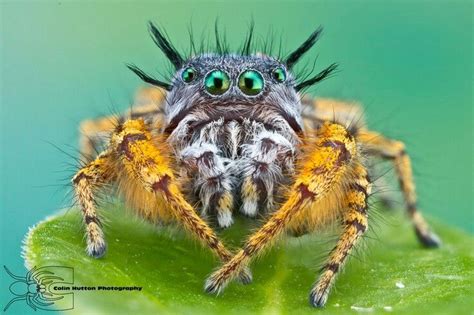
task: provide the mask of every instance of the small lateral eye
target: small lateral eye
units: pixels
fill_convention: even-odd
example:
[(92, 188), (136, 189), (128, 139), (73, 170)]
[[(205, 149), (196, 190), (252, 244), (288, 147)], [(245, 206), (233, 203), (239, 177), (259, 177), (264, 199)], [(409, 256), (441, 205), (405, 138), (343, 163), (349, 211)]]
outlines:
[(280, 67), (277, 67), (272, 73), (272, 77), (273, 77), (275, 81), (280, 82), (280, 83), (285, 81), (286, 79), (286, 73), (284, 69)]
[(193, 81), (196, 77), (196, 71), (194, 68), (190, 67), (184, 69), (182, 73), (181, 74), (182, 80), (187, 83), (189, 83)]
[(209, 73), (206, 76), (204, 80), (204, 85), (207, 92), (213, 95), (219, 95), (223, 94), (229, 89), (230, 85), (230, 81), (229, 77), (224, 71), (218, 70), (214, 70)]
[(247, 95), (254, 96), (260, 93), (263, 89), (264, 85), (264, 81), (262, 76), (259, 72), (252, 70), (245, 70), (239, 77), (238, 85), (240, 89), (243, 93)]

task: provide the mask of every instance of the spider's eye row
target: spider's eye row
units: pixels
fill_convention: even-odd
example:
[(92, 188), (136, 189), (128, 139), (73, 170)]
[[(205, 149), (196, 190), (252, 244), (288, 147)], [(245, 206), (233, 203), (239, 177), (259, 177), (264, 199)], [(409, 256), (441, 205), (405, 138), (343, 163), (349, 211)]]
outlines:
[(284, 69), (280, 67), (278, 67), (272, 72), (272, 76), (274, 80), (280, 83), (284, 82), (286, 79), (286, 73)]
[(229, 77), (224, 71), (218, 70), (213, 70), (207, 74), (204, 80), (204, 85), (207, 92), (213, 95), (220, 95), (224, 93), (229, 89), (230, 85), (230, 81)]
[(196, 70), (194, 68), (190, 67), (189, 67), (185, 69), (184, 69), (182, 73), (181, 72), (181, 77), (184, 82), (189, 83), (193, 81), (196, 78), (197, 74)]
[(246, 70), (239, 76), (238, 85), (240, 89), (243, 93), (247, 95), (254, 96), (260, 93), (263, 89), (264, 85), (264, 81), (262, 76), (259, 72), (252, 70)]

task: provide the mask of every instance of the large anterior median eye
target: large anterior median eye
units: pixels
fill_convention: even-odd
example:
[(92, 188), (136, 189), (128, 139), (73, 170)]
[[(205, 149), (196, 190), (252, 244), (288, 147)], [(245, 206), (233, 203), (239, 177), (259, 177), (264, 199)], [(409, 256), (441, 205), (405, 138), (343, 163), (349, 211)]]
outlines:
[(207, 74), (207, 75), (204, 80), (205, 89), (211, 94), (214, 95), (220, 95), (224, 93), (229, 89), (230, 85), (230, 80), (228, 75), (224, 72), (220, 70), (214, 70)]
[(259, 94), (263, 89), (264, 85), (264, 81), (262, 76), (259, 72), (252, 70), (247, 70), (242, 73), (239, 78), (238, 85), (242, 92), (248, 95), (253, 96)]

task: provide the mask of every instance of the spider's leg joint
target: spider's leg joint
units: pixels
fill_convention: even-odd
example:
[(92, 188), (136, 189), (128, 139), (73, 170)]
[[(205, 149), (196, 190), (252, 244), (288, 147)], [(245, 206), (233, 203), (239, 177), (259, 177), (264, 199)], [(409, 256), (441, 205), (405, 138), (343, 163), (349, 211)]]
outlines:
[(151, 189), (155, 192), (162, 192), (165, 196), (170, 197), (171, 195), (171, 193), (169, 189), (170, 181), (171, 180), (170, 176), (165, 174), (158, 180), (151, 184)]

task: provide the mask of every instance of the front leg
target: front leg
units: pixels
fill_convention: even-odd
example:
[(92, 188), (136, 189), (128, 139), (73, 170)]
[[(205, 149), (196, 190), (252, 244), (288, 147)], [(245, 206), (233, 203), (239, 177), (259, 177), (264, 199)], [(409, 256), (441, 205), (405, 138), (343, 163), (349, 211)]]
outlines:
[[(126, 172), (135, 178), (140, 182), (144, 189), (163, 199), (170, 207), (177, 220), (191, 233), (200, 241), (207, 246), (224, 262), (228, 261), (232, 256), (231, 252), (227, 249), (214, 232), (185, 199), (178, 185), (171, 167), (171, 161), (168, 155), (169, 150), (165, 141), (158, 139), (153, 139), (143, 120), (128, 120), (122, 125), (120, 130), (112, 136), (111, 143), (112, 150), (120, 157)], [(251, 275), (248, 269), (243, 269), (239, 276), (243, 283), (247, 283), (251, 281)]]
[(322, 199), (341, 179), (347, 172), (357, 152), (354, 139), (341, 125), (326, 123), (319, 129), (315, 140), (309, 142), (306, 156), (302, 159), (298, 169), (296, 180), (290, 192), (287, 200), (280, 209), (276, 211), (262, 227), (248, 239), (241, 250), (228, 262), (210, 276), (205, 283), (205, 291), (212, 293), (218, 293), (255, 257), (271, 244), (284, 230), (295, 216), (308, 206)]
[(102, 189), (105, 185), (113, 180), (114, 176), (113, 164), (108, 153), (104, 152), (99, 155), (96, 159), (80, 169), (72, 179), (76, 198), (82, 210), (83, 218), (86, 228), (86, 238), (87, 246), (86, 250), (89, 255), (96, 258), (102, 257), (105, 253), (107, 247), (102, 229), (102, 225), (96, 210), (96, 191)]

